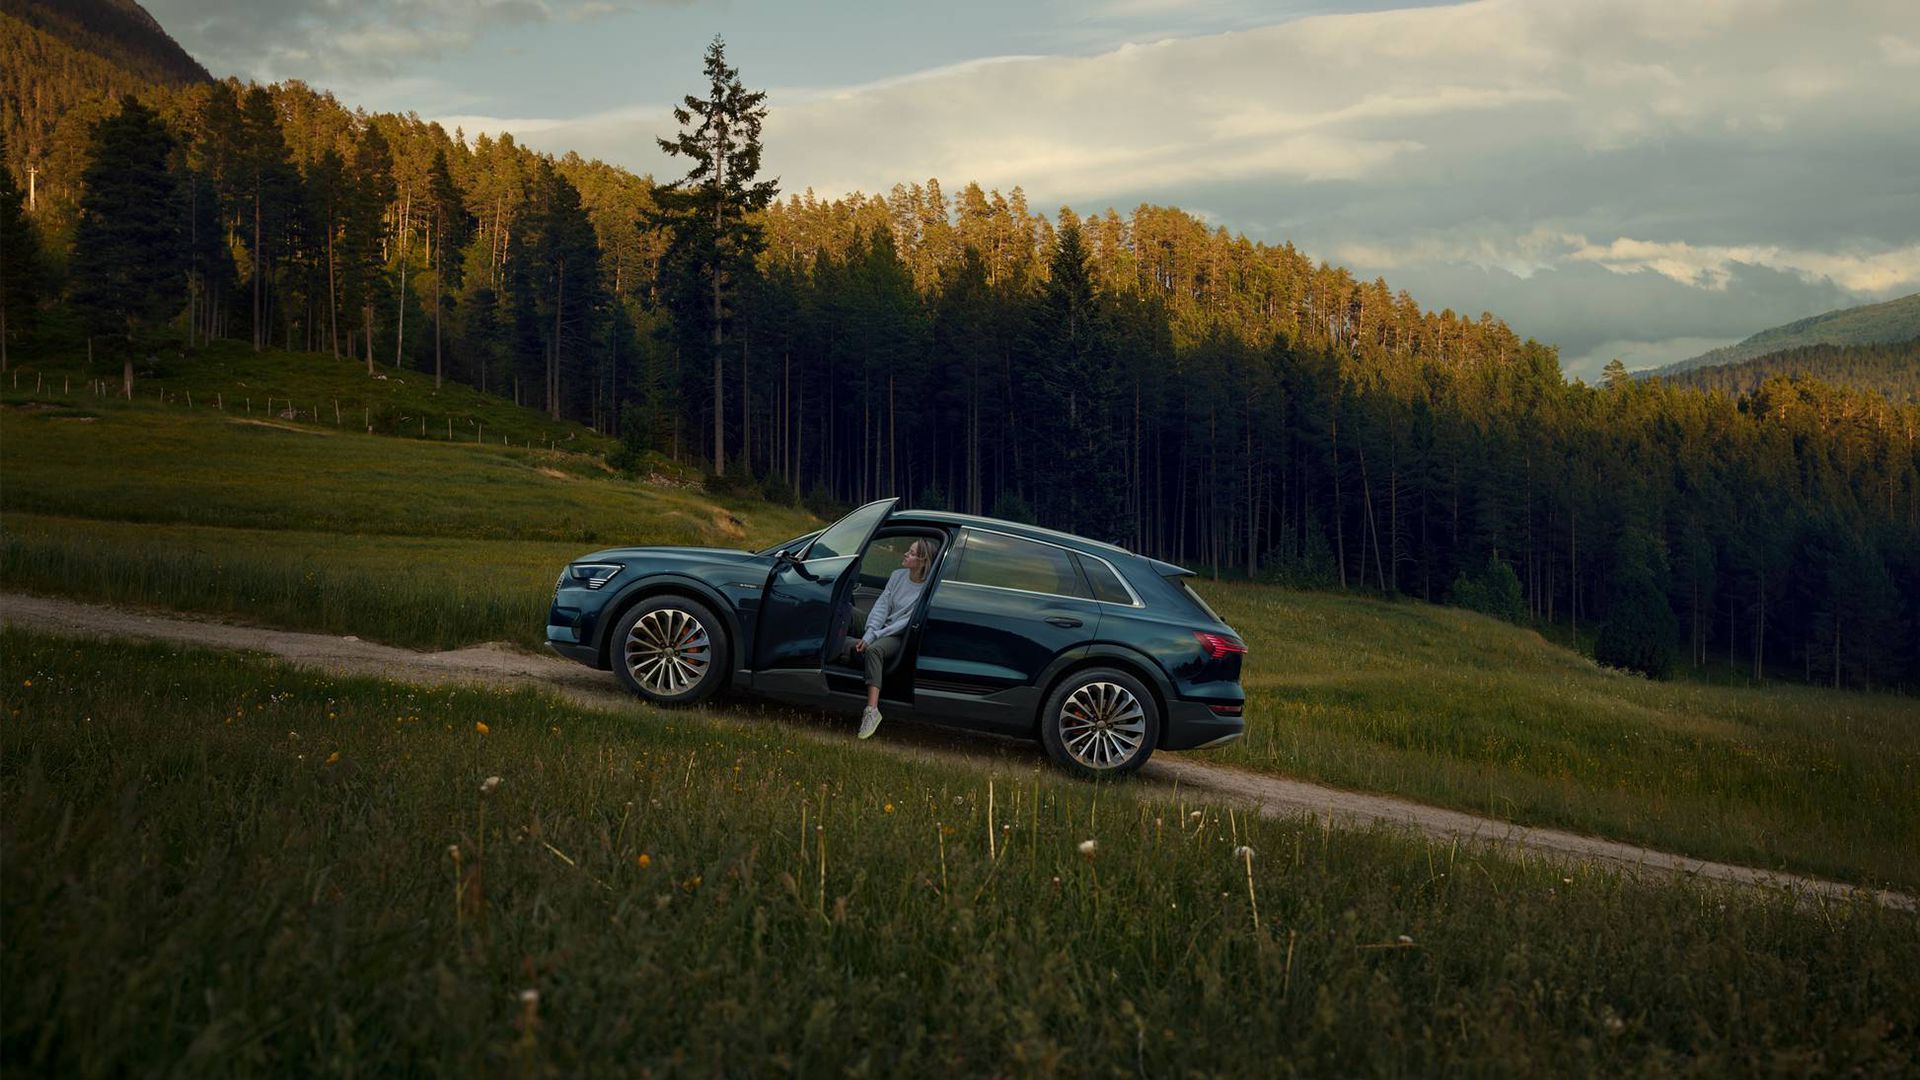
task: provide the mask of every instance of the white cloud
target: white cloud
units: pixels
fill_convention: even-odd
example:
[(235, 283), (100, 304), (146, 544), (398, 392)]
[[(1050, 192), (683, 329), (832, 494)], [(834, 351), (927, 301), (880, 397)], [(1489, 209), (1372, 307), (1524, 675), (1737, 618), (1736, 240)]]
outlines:
[[(1147, 41), (1082, 55), (989, 56), (894, 78), (772, 91), (764, 162), (787, 190), (883, 192), (899, 181), (939, 177), (950, 189), (969, 180), (1005, 190), (1020, 184), (1037, 207), (1069, 203), (1085, 211), (1143, 200), (1211, 208), (1221, 225), (1337, 258), (1365, 274), (1397, 270), (1401, 281), (1423, 281), (1455, 307), (1507, 309), (1449, 288), (1434, 268), (1456, 268), (1455, 282), (1502, 274), (1502, 302), (1526, 310), (1526, 289), (1618, 288), (1617, 297), (1662, 297), (1662, 326), (1638, 346), (1741, 337), (1783, 312), (1807, 314), (1920, 286), (1920, 78), (1920, 6), (1909, 0), (1722, 0), (1479, 0), (1448, 6), (1307, 17), (1269, 26)], [(678, 172), (651, 144), (672, 128), (665, 106), (646, 105), (569, 118), (448, 117), (473, 131), (506, 129), (546, 150), (575, 149), (661, 174)], [(1555, 293), (1548, 320), (1522, 327), (1586, 356), (1621, 329), (1573, 323), (1577, 300)], [(1173, 0), (1126, 0), (1100, 8), (1107, 17), (1179, 18)], [(1687, 302), (1715, 314), (1688, 322)]]
[(1604, 368), (1613, 359), (1620, 359), (1628, 371), (1637, 371), (1664, 366), (1737, 342), (1740, 338), (1725, 338), (1684, 336), (1650, 341), (1623, 339), (1602, 342), (1582, 355), (1562, 358), (1562, 366), (1569, 376), (1583, 378), (1590, 383), (1597, 383)]
[(386, 0), (368, 5), (331, 0), (148, 0), (156, 16), (179, 38), (191, 43), (197, 59), (217, 75), (233, 74), (269, 81), (291, 78), (323, 81), (334, 87), (401, 76), (421, 60), (464, 51), (489, 31), (531, 24), (586, 21), (665, 2), (669, 0)]
[(1595, 263), (1619, 274), (1651, 270), (1681, 283), (1724, 291), (1740, 264), (1789, 272), (1809, 281), (1827, 280), (1849, 291), (1864, 294), (1886, 294), (1920, 287), (1920, 244), (1872, 253), (1796, 250), (1773, 245), (1693, 245), (1680, 241), (1655, 242), (1622, 237), (1605, 244), (1582, 243), (1567, 256), (1572, 260)]

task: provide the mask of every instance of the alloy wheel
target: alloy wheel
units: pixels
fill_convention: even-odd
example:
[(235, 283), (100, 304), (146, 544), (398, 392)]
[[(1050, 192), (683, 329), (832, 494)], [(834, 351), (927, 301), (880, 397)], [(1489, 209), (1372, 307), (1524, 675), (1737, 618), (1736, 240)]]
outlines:
[(1145, 711), (1133, 693), (1116, 682), (1091, 682), (1073, 691), (1062, 705), (1059, 716), (1061, 742), (1075, 762), (1092, 769), (1109, 769), (1125, 764), (1138, 753), (1145, 740), (1147, 728)]
[(624, 661), (635, 682), (649, 693), (665, 697), (679, 696), (700, 683), (712, 664), (712, 646), (707, 629), (690, 612), (670, 607), (648, 611), (633, 624), (624, 644)]

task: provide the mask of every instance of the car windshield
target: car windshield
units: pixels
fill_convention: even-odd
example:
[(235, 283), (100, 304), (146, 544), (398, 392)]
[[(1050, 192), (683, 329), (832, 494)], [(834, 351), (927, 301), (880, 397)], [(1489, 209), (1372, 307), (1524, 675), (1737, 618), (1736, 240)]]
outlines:
[(783, 550), (797, 552), (818, 535), (821, 530), (815, 531), (787, 540), (755, 553), (764, 556), (771, 556)]

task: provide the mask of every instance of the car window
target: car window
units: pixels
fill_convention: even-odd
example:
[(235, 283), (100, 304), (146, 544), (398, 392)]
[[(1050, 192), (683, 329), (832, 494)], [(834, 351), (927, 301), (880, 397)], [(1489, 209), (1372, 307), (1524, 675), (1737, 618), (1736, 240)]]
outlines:
[(1072, 553), (1065, 549), (995, 533), (969, 532), (966, 544), (960, 554), (960, 563), (949, 579), (965, 583), (1082, 598), (1091, 598), (1073, 562)]
[(914, 535), (895, 535), (876, 538), (868, 547), (861, 561), (859, 585), (878, 589), (884, 588), (893, 571), (904, 568), (902, 559), (908, 548), (917, 541), (923, 540), (932, 546), (934, 560), (938, 558), (939, 544), (931, 538)]
[(818, 529), (757, 552), (757, 554), (765, 556), (773, 555), (781, 551), (795, 552), (800, 550), (818, 534)]
[(1090, 585), (1094, 599), (1115, 604), (1132, 605), (1135, 601), (1114, 570), (1100, 559), (1077, 554), (1076, 558)]
[(1180, 589), (1189, 600), (1202, 612), (1207, 616), (1217, 622), (1224, 622), (1212, 608), (1206, 602), (1187, 582), (1184, 576), (1170, 576), (1165, 579)]
[(896, 500), (883, 500), (860, 507), (823, 531), (806, 552), (805, 557), (808, 561), (839, 556), (857, 555), (860, 546), (891, 510)]

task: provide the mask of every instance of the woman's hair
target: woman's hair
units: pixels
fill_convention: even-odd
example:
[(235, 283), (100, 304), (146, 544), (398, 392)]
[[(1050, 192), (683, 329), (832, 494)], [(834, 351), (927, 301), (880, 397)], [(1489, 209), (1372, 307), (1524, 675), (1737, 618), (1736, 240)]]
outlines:
[(921, 570), (922, 577), (930, 573), (932, 559), (937, 549), (935, 542), (923, 537), (913, 539), (908, 549), (908, 553), (913, 553), (916, 549), (923, 562)]

